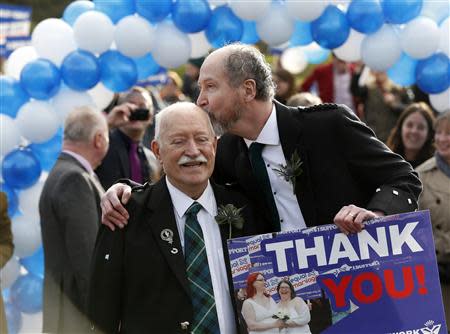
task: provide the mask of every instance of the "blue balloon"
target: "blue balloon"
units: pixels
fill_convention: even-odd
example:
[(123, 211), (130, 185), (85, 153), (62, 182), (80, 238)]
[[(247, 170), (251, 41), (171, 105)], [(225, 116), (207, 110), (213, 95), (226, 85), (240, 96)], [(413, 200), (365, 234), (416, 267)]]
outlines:
[(8, 184), (1, 182), (0, 185), (0, 191), (4, 192), (5, 193), (7, 197), (8, 207), (8, 213), (9, 217), (11, 217), (15, 215), (18, 211), (18, 196), (14, 189), (9, 186)]
[(72, 26), (78, 17), (85, 12), (91, 10), (93, 10), (95, 6), (93, 5), (95, 4), (90, 1), (84, 0), (78, 0), (69, 4), (64, 10), (62, 19), (70, 25)]
[(305, 22), (297, 20), (295, 23), (295, 28), (293, 33), (289, 41), (289, 43), (290, 47), (301, 46), (307, 45), (314, 41), (313, 40), (311, 32), (311, 23), (309, 22)]
[(422, 9), (423, 4), (423, 0), (381, 0), (381, 4), (384, 16), (384, 20), (388, 23), (395, 24), (400, 24), (405, 23), (411, 20), (419, 15)]
[(22, 326), (22, 315), (20, 311), (16, 306), (9, 302), (8, 302), (4, 304), (5, 308), (5, 312), (8, 331), (9, 334), (15, 334), (19, 332)]
[(313, 39), (323, 48), (332, 49), (339, 47), (346, 41), (350, 33), (350, 27), (344, 13), (335, 6), (329, 5), (325, 10), (320, 17), (311, 23), (311, 31)]
[(25, 65), (21, 72), (20, 79), (22, 86), (31, 97), (41, 100), (47, 100), (57, 94), (60, 86), (61, 78), (58, 68), (50, 61), (45, 59), (38, 59), (33, 61), (32, 61)]
[(29, 99), (29, 97), (18, 81), (11, 77), (2, 75), (0, 77), (0, 114), (5, 114), (13, 118), (15, 118), (18, 111), (22, 105), (26, 103)]
[(163, 20), (171, 13), (173, 4), (171, 0), (160, 0), (156, 1), (142, 0), (135, 0), (137, 13), (151, 22), (155, 23), (159, 22)]
[(312, 49), (310, 48), (305, 48), (304, 51), (306, 57), (308, 61), (308, 63), (313, 64), (320, 64), (324, 62), (328, 59), (331, 52), (330, 50), (321, 48)]
[(118, 92), (125, 91), (133, 86), (137, 81), (138, 75), (136, 66), (133, 60), (123, 55), (119, 51), (111, 50), (102, 54), (99, 59), (101, 74), (101, 81), (107, 88), (114, 92)]
[(219, 6), (213, 10), (209, 23), (205, 31), (206, 36), (211, 45), (215, 48), (219, 48), (228, 43), (240, 41), (243, 33), (243, 24), (241, 20), (236, 16), (228, 6)]
[(179, 0), (175, 2), (172, 12), (172, 17), (173, 21), (177, 28), (186, 33), (195, 33), (201, 31), (205, 29), (209, 21), (211, 14), (211, 10), (207, 1), (203, 0)]
[[(124, 17), (134, 14), (136, 10), (135, 4), (133, 0), (94, 0), (95, 10), (99, 11), (105, 14), (115, 23), (119, 21)], [(159, 1), (154, 1), (157, 3)]]
[(243, 33), (241, 38), (241, 42), (245, 44), (256, 44), (260, 39), (257, 32), (256, 27), (256, 22), (252, 21), (242, 20), (243, 26)]
[(417, 60), (410, 57), (407, 54), (403, 53), (399, 61), (392, 66), (392, 67), (388, 69), (387, 74), (390, 79), (395, 83), (401, 86), (408, 86), (412, 85), (416, 82), (415, 73), (416, 68), (417, 64)]
[(146, 79), (150, 76), (159, 73), (161, 69), (160, 65), (154, 60), (152, 55), (149, 52), (148, 54), (142, 57), (133, 59), (136, 65), (138, 74), (138, 80), (144, 80)]
[(384, 22), (383, 12), (378, 0), (352, 0), (348, 8), (346, 15), (348, 21), (351, 27), (357, 31), (366, 34), (370, 34), (375, 32), (380, 29)]
[(61, 75), (63, 80), (66, 85), (74, 90), (83, 91), (94, 87), (100, 79), (100, 68), (97, 59), (94, 54), (83, 50), (77, 50), (72, 52), (65, 57), (61, 66)]
[(450, 83), (450, 60), (445, 53), (437, 53), (432, 56), (426, 59), (418, 61), (415, 73), (416, 78), (416, 82), (419, 88), (423, 91), (430, 94), (436, 94), (440, 93), (444, 91), (449, 87)]
[(37, 251), (30, 256), (23, 258), (19, 259), (20, 264), (30, 273), (31, 273), (36, 276), (43, 279), (44, 277), (44, 256), (43, 247), (41, 246)]
[(27, 275), (21, 276), (14, 282), (10, 289), (12, 303), (22, 312), (27, 313), (36, 313), (42, 310), (43, 296), (43, 279), (33, 274), (29, 273)]
[(10, 152), (4, 157), (2, 164), (2, 175), (6, 184), (15, 189), (25, 189), (30, 187), (37, 182), (41, 174), (41, 167), (39, 161), (30, 149), (21, 147)]
[(53, 167), (62, 149), (63, 133), (62, 127), (57, 133), (56, 133), (54, 137), (47, 141), (42, 143), (32, 143), (27, 147), (32, 151), (39, 161), (42, 169), (46, 171), (50, 171)]

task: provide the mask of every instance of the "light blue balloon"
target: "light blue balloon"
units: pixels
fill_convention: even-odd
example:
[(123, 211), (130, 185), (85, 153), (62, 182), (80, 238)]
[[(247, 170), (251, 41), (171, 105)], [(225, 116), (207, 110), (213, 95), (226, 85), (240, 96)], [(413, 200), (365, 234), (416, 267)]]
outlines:
[(176, 27), (182, 31), (186, 33), (194, 33), (199, 32), (205, 29), (209, 21), (211, 14), (211, 10), (207, 1), (203, 0), (177, 0), (173, 6), (172, 15), (172, 19)]
[(308, 61), (308, 63), (313, 64), (320, 64), (324, 62), (328, 59), (331, 52), (330, 50), (322, 48), (311, 49), (305, 48), (304, 51), (306, 57)]
[(20, 263), (28, 272), (33, 274), (38, 277), (43, 279), (44, 277), (44, 256), (43, 247), (41, 246), (37, 251), (30, 256), (23, 258), (22, 257), (19, 261)]
[(242, 21), (238, 18), (228, 6), (219, 6), (214, 9), (212, 13), (211, 18), (207, 27), (205, 31), (206, 36), (210, 44), (215, 48), (219, 48), (229, 43), (234, 42), (240, 41), (242, 37), (243, 31), (243, 25)]
[(430, 94), (437, 94), (442, 92), (446, 90), (450, 85), (450, 59), (446, 54), (442, 53), (437, 53), (432, 56), (426, 59), (418, 61), (415, 73), (416, 78), (416, 82), (419, 88), (423, 91)]
[(29, 96), (18, 81), (12, 77), (1, 75), (0, 78), (0, 114), (4, 114), (9, 116), (15, 118), (20, 107), (24, 104), (29, 100)]
[(241, 42), (245, 44), (256, 44), (260, 39), (257, 32), (256, 26), (256, 22), (252, 21), (244, 20), (242, 20), (243, 26), (243, 33), (241, 38)]
[[(133, 0), (94, 0), (95, 10), (102, 12), (108, 16), (115, 24), (121, 19), (126, 16), (134, 14), (136, 10), (135, 4)], [(160, 1), (154, 1), (157, 3)]]
[(136, 6), (136, 10), (138, 14), (153, 23), (159, 22), (163, 20), (171, 13), (173, 4), (171, 0), (160, 0), (156, 1), (142, 0), (136, 0), (135, 2)]
[(21, 147), (10, 152), (4, 157), (2, 164), (2, 173), (3, 179), (12, 189), (25, 189), (30, 187), (37, 182), (41, 174), (41, 167), (39, 161), (30, 149)]
[(150, 76), (156, 74), (160, 72), (162, 68), (161, 67), (153, 58), (153, 57), (150, 53), (140, 58), (135, 58), (133, 59), (136, 65), (138, 74), (138, 80), (144, 80), (148, 78)]
[(27, 147), (32, 151), (39, 161), (43, 170), (50, 171), (53, 167), (62, 149), (63, 133), (62, 127), (60, 128), (54, 137), (47, 141), (42, 143), (32, 143)]
[(402, 24), (407, 22), (418, 16), (420, 14), (423, 4), (423, 0), (381, 0), (381, 4), (384, 16), (384, 20), (388, 23), (395, 24)]
[(14, 282), (10, 289), (11, 300), (14, 305), (22, 312), (27, 313), (36, 313), (42, 310), (43, 298), (43, 279), (33, 274), (29, 273), (27, 275), (21, 276)]
[(65, 9), (63, 13), (63, 20), (72, 26), (78, 17), (85, 12), (94, 9), (94, 3), (90, 1), (84, 0), (78, 0), (69, 4)]
[(352, 0), (348, 8), (346, 15), (348, 21), (351, 27), (357, 31), (366, 34), (370, 34), (375, 32), (380, 29), (384, 22), (384, 18), (382, 9), (378, 0)]
[(56, 95), (60, 87), (61, 79), (60, 73), (58, 69), (51, 61), (44, 59), (37, 59), (26, 64), (22, 70), (20, 76), (20, 81), (22, 86), (29, 95), (34, 98), (40, 100), (47, 100)]
[(11, 217), (15, 215), (18, 211), (18, 196), (14, 189), (7, 185), (6, 183), (0, 182), (0, 191), (4, 192), (5, 193), (7, 197), (8, 207), (8, 213), (9, 217)]
[(100, 68), (96, 56), (88, 51), (80, 50), (75, 50), (67, 55), (64, 59), (61, 65), (61, 75), (64, 82), (68, 87), (74, 90), (81, 91), (87, 90), (94, 87), (100, 81)]
[(412, 85), (416, 82), (415, 73), (416, 68), (417, 64), (417, 60), (410, 57), (407, 54), (403, 53), (399, 61), (390, 68), (387, 72), (388, 77), (395, 83), (401, 86), (408, 86)]
[(295, 23), (295, 28), (293, 33), (289, 41), (289, 43), (290, 47), (301, 46), (307, 45), (314, 41), (313, 40), (311, 33), (311, 23), (309, 22), (305, 22), (297, 20)]
[(9, 302), (6, 302), (4, 306), (5, 306), (5, 312), (8, 331), (9, 334), (17, 334), (20, 330), (22, 326), (22, 315), (19, 309), (13, 304)]
[(108, 89), (114, 92), (120, 92), (125, 91), (132, 87), (137, 81), (138, 75), (136, 66), (133, 60), (123, 55), (119, 51), (111, 50), (102, 54), (99, 59), (101, 74), (101, 81)]
[(313, 39), (323, 48), (332, 49), (339, 47), (346, 41), (350, 33), (350, 28), (346, 16), (340, 9), (330, 4), (325, 10), (320, 17), (311, 23), (311, 31)]

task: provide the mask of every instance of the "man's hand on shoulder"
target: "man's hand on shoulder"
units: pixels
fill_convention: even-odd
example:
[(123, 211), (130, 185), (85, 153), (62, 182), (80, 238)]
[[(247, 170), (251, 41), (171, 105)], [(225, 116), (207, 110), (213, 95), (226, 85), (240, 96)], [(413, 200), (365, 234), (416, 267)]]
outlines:
[(352, 205), (341, 207), (341, 209), (334, 218), (334, 223), (337, 225), (341, 232), (347, 235), (351, 233), (356, 233), (361, 232), (364, 227), (363, 222), (377, 217), (384, 216), (383, 212), (377, 211), (372, 211)]
[(100, 205), (102, 210), (102, 224), (107, 225), (113, 232), (115, 229), (115, 227), (123, 228), (127, 224), (129, 217), (128, 213), (124, 206), (129, 200), (131, 196), (131, 187), (125, 184), (121, 183), (116, 183), (108, 189), (101, 199)]

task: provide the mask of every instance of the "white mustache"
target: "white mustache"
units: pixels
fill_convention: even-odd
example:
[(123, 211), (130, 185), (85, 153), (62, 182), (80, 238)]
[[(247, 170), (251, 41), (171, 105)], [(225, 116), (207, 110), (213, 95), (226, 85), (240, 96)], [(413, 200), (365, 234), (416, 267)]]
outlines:
[(208, 161), (204, 155), (202, 154), (200, 154), (200, 155), (194, 158), (191, 158), (185, 155), (184, 155), (178, 160), (178, 164), (180, 165), (188, 163), (196, 162), (203, 163), (207, 163)]

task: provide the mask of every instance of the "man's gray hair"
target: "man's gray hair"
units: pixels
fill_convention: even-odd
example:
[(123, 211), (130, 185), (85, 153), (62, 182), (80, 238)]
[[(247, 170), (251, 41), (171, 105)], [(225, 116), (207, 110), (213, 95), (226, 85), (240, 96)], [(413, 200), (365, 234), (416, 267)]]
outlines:
[(77, 143), (86, 143), (90, 141), (94, 136), (97, 131), (103, 127), (101, 126), (106, 126), (106, 122), (105, 118), (100, 111), (88, 106), (82, 106), (84, 107), (79, 107), (70, 112), (65, 121), (64, 128), (64, 141), (69, 141)]
[(205, 112), (199, 107), (193, 103), (189, 102), (177, 102), (165, 108), (158, 112), (158, 113), (155, 117), (155, 135), (154, 137), (156, 141), (161, 142), (161, 124), (164, 124), (168, 116), (175, 111), (182, 109), (197, 109), (205, 114), (207, 121), (208, 126), (213, 137), (215, 134), (214, 130), (209, 118)]
[(254, 99), (266, 101), (271, 99), (274, 97), (275, 89), (275, 85), (272, 78), (272, 73), (270, 65), (266, 61), (264, 55), (255, 47), (238, 43), (234, 43), (224, 47), (229, 53), (225, 61), (225, 71), (228, 76), (230, 85), (235, 88), (248, 79), (253, 79), (256, 83), (256, 95)]

